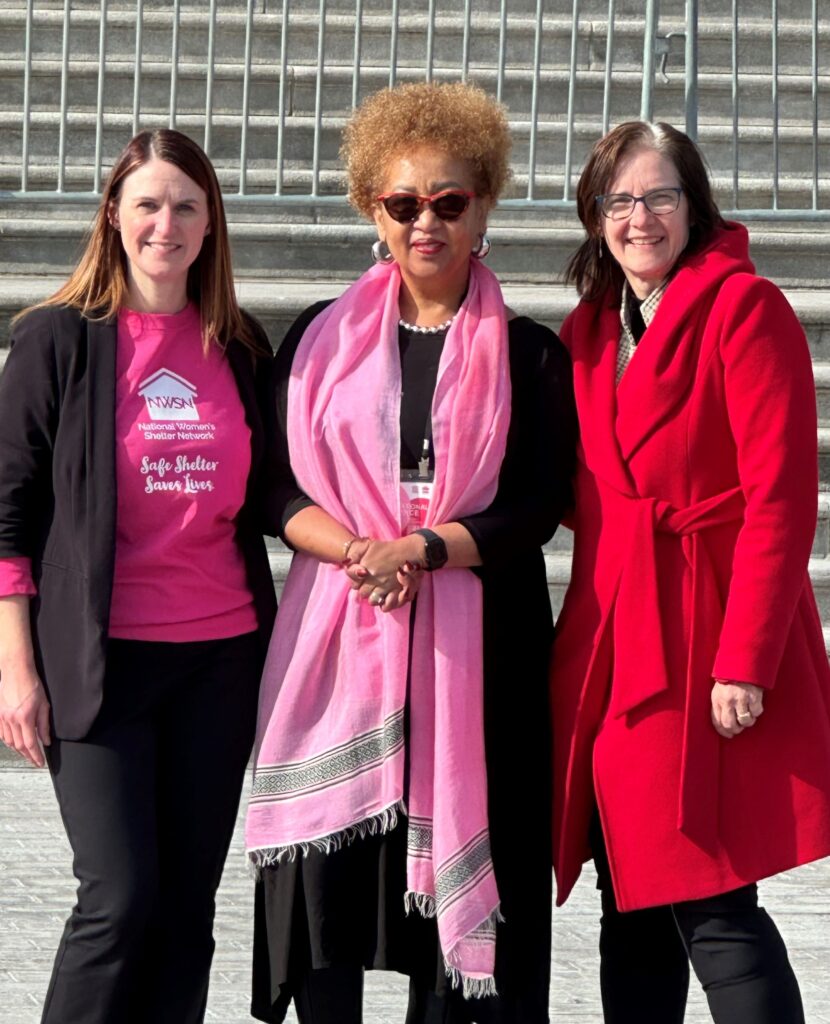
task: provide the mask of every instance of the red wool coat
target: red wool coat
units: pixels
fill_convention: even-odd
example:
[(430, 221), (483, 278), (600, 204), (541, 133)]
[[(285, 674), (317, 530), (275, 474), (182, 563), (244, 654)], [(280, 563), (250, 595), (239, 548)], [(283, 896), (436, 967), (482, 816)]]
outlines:
[[(573, 577), (557, 627), (552, 676), (554, 747), (554, 859), (560, 904), (566, 899), (589, 853), (587, 834), (595, 800), (600, 812), (618, 905), (623, 911), (717, 894), (830, 854), (830, 672), (807, 568), (816, 522), (817, 490), (816, 407), (810, 355), (802, 329), (779, 289), (753, 273), (745, 228), (729, 224), (705, 251), (687, 261), (673, 279), (618, 388), (614, 385), (620, 308), (582, 302), (560, 332), (572, 355), (582, 442), (577, 476)], [(754, 727), (727, 741), (714, 732), (709, 713), (713, 677), (754, 683), (765, 689), (764, 713)]]

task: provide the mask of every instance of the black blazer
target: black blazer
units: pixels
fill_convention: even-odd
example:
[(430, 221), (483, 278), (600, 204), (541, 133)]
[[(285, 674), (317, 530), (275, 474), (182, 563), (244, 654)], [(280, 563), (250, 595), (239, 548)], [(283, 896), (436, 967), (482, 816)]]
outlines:
[[(50, 698), (55, 734), (64, 739), (80, 739), (87, 733), (100, 707), (106, 663), (107, 636), (114, 568), (116, 521), (115, 441), (114, 435), (117, 322), (94, 321), (67, 307), (43, 307), (28, 314), (13, 330), (9, 356), (0, 381), (0, 557), (29, 556), (38, 593), (31, 601), (31, 622), (36, 664)], [(276, 610), (276, 600), (262, 533), (277, 530), (268, 513), (274, 468), (273, 450), (274, 424), (273, 361), (267, 339), (257, 324), (263, 355), (255, 357), (242, 343), (230, 342), (227, 351), (251, 432), (252, 460), (245, 502), (238, 517), (236, 538), (244, 557), (263, 639), (267, 643)]]

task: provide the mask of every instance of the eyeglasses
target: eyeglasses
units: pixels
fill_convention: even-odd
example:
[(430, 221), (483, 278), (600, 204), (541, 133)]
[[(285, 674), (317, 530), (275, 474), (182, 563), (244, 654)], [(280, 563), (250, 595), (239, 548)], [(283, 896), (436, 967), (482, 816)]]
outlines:
[(460, 218), (468, 208), (470, 200), (477, 194), (468, 191), (447, 189), (428, 196), (422, 196), (406, 192), (389, 193), (377, 196), (377, 201), (381, 202), (389, 216), (398, 223), (408, 223), (416, 220), (425, 205), (442, 221), (454, 221)]
[(651, 190), (640, 196), (635, 196), (625, 193), (618, 193), (596, 196), (595, 201), (599, 206), (600, 211), (607, 219), (616, 220), (625, 219), (632, 215), (637, 203), (642, 202), (646, 209), (657, 216), (669, 214), (677, 210), (683, 190), (681, 187), (665, 187)]

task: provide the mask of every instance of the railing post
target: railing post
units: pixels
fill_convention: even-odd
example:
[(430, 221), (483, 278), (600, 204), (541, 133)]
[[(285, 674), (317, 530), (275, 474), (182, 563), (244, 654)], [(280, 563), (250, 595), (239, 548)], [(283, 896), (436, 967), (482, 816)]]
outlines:
[(468, 81), (470, 53), (471, 15), (471, 0), (465, 0), (464, 19), (462, 50), (462, 67), (461, 76), (462, 82), (466, 83)]
[(280, 67), (277, 153), (276, 185), (275, 194), (281, 197), (283, 188), (284, 156), (285, 135), (286, 127), (285, 122), (286, 80), (288, 72), (287, 52), (288, 24), (290, 12), (290, 0), (283, 0), (282, 6), (280, 52)]
[(352, 105), (352, 109), (357, 108), (359, 101), (361, 58), (362, 23), (363, 11), (363, 0), (356, 0), (353, 61)]
[(685, 68), (685, 108), (686, 134), (696, 143), (698, 136), (698, 26), (699, 0), (687, 0), (686, 7)]
[(102, 176), (102, 154), (103, 146), (106, 46), (107, 10), (107, 0), (100, 0), (99, 51), (99, 60), (96, 107), (96, 122), (95, 155), (93, 191), (97, 193), (101, 192)]
[(543, 0), (537, 0), (533, 66), (533, 80), (531, 102), (531, 116), (528, 161), (528, 180), (527, 199), (532, 200), (535, 196), (535, 170), (538, 128), (539, 83), (541, 68), (542, 36), (543, 22)]
[(180, 0), (174, 0), (172, 15), (173, 19), (172, 26), (171, 71), (169, 103), (169, 129), (176, 129), (178, 85), (179, 41), (180, 15)]
[(399, 23), (399, 0), (392, 0), (391, 7), (391, 23), (390, 46), (389, 71), (388, 85), (390, 89), (395, 86), (397, 75), (398, 47)]
[(143, 47), (143, 21), (144, 5), (143, 0), (137, 0), (136, 13), (136, 23), (135, 46), (133, 103), (132, 132), (133, 136), (138, 134), (140, 123), (141, 97), (142, 61)]
[(203, 147), (205, 152), (209, 157), (212, 141), (212, 127), (215, 65), (215, 47), (217, 4), (217, 0), (210, 0), (208, 34), (208, 56), (205, 92), (205, 121), (203, 139)]
[(772, 0), (772, 103), (773, 123), (772, 127), (773, 135), (773, 210), (777, 211), (779, 207), (780, 191), (779, 102), (779, 42), (778, 38), (779, 24), (779, 7), (778, 0)]
[(320, 0), (319, 7), (319, 23), (315, 99), (314, 136), (313, 143), (312, 168), (312, 184), (311, 195), (316, 198), (319, 190), (321, 140), (323, 113), (323, 83), (325, 60), (326, 0)]
[(246, 14), (246, 23), (244, 53), (243, 88), (241, 119), (239, 183), (238, 194), (245, 195), (247, 188), (247, 164), (251, 77), (254, 0), (248, 0)]
[(507, 0), (501, 0), (499, 24), (498, 59), (497, 80), (497, 99), (500, 104), (503, 98), (506, 58), (506, 40), (507, 18)]
[(740, 101), (739, 86), (739, 66), (738, 33), (739, 18), (738, 13), (738, 0), (732, 0), (732, 38), (731, 45), (732, 67), (731, 81), (732, 85), (732, 152), (733, 156), (732, 181), (733, 209), (737, 209), (739, 205), (739, 137), (738, 133)]
[(31, 80), (33, 13), (33, 0), (27, 0), (25, 39), (25, 59), (22, 138), (21, 167), (21, 191), (26, 192), (28, 188), (31, 109)]
[(602, 132), (604, 136), (608, 132), (610, 123), (610, 103), (612, 83), (613, 56), (614, 52), (615, 10), (615, 0), (608, 0), (607, 28), (604, 75), (603, 95)]
[(568, 89), (564, 176), (563, 199), (570, 200), (570, 193), (572, 162), (572, 148), (575, 111), (576, 69), (577, 64), (579, 23), (579, 0), (573, 0), (572, 15), (572, 26), (570, 60), (570, 71)]
[(819, 108), (818, 103), (819, 94), (818, 89), (818, 0), (812, 0), (811, 21), (811, 101), (812, 123), (812, 191), (813, 211), (818, 209), (819, 162), (818, 141)]
[(640, 116), (643, 121), (651, 122), (653, 116), (653, 88), (655, 71), (656, 41), (659, 18), (659, 0), (647, 0), (644, 36), (643, 65), (643, 73)]
[(436, 0), (429, 0), (428, 11), (427, 37), (426, 56), (425, 80), (430, 83), (433, 79), (435, 30), (435, 19), (436, 15), (435, 4)]

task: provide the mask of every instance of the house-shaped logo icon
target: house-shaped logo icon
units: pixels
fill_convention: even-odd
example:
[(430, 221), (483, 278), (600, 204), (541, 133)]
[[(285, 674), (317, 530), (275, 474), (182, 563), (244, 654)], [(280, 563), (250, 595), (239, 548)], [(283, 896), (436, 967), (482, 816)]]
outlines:
[(196, 405), (196, 387), (184, 378), (163, 367), (139, 384), (139, 393), (145, 400), (150, 419), (161, 421), (169, 420), (176, 421), (199, 421), (199, 415)]

